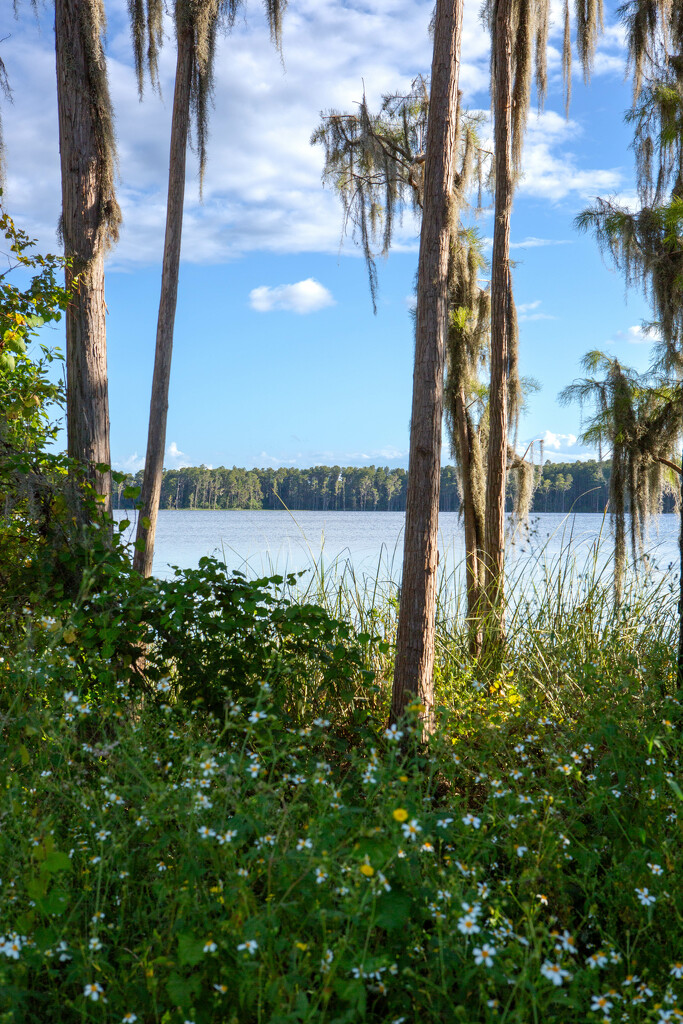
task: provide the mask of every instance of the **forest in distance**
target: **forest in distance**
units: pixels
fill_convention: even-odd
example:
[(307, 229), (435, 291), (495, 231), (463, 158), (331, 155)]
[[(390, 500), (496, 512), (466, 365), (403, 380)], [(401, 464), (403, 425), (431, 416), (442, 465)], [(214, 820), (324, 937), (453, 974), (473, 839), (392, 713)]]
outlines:
[[(159, 508), (171, 510), (187, 509), (208, 510), (276, 510), (285, 508), (295, 511), (406, 511), (407, 473), (406, 469), (372, 466), (361, 467), (319, 466), (306, 469), (288, 467), (250, 469), (200, 466), (164, 470)], [(600, 513), (608, 506), (612, 461), (548, 462), (536, 468), (537, 479), (530, 512), (555, 512)], [(451, 512), (460, 509), (460, 497), (456, 466), (448, 465), (441, 469), (440, 512)], [(142, 471), (118, 483), (113, 492), (113, 509), (134, 509), (135, 499), (125, 496), (127, 488), (141, 486)], [(662, 493), (661, 512), (674, 512), (675, 500), (672, 491)], [(509, 512), (513, 508), (516, 479), (508, 481), (507, 506)]]

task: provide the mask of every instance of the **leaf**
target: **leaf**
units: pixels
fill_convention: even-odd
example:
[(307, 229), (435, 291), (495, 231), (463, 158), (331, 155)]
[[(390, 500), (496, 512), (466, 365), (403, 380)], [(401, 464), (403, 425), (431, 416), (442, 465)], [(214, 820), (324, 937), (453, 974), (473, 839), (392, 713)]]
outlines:
[(400, 890), (394, 890), (384, 894), (377, 900), (378, 913), (375, 924), (389, 931), (403, 927), (411, 918), (412, 900), (408, 893)]
[(60, 871), (71, 870), (72, 866), (72, 862), (65, 852), (57, 850), (52, 850), (47, 855), (41, 865), (41, 871), (52, 873)]
[(189, 1009), (199, 987), (201, 981), (197, 977), (183, 978), (178, 973), (172, 973), (167, 983), (166, 988), (170, 998), (176, 1005), (184, 1009)]
[(145, 530), (149, 530), (151, 526), (151, 522), (149, 518), (150, 517), (144, 516), (141, 518), (141, 522), (142, 526)]
[(179, 958), (179, 963), (183, 966), (187, 965), (194, 966), (203, 958), (203, 941), (192, 935), (186, 934), (181, 934), (178, 936)]
[(679, 800), (683, 801), (683, 792), (681, 788), (677, 782), (671, 779), (667, 778), (667, 782)]
[(134, 546), (137, 551), (144, 552), (146, 547), (146, 543), (143, 537), (134, 541)]

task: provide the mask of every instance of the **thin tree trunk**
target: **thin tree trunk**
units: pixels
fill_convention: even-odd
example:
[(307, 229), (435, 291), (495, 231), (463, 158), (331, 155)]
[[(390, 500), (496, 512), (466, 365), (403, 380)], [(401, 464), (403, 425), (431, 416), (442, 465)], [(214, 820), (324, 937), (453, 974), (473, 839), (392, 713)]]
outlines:
[(510, 225), (513, 189), (511, 153), (512, 131), (512, 36), (510, 0), (498, 0), (495, 18), (494, 44), (495, 84), (494, 111), (495, 186), (495, 212), (491, 280), (491, 367), (489, 405), (489, 434), (487, 468), (484, 568), (484, 607), (489, 619), (485, 633), (496, 643), (503, 635), (503, 585), (505, 530), (505, 501), (507, 465), (509, 340), (509, 319), (511, 292), (509, 259)]
[(193, 33), (189, 28), (178, 32), (178, 48), (171, 136), (167, 214), (161, 287), (146, 457), (138, 521), (134, 567), (146, 577), (151, 576), (163, 470), (173, 338), (178, 286), (185, 185), (186, 159), (190, 112), (190, 96), (193, 61)]
[(88, 27), (81, 0), (55, 0), (55, 26), (57, 89), (62, 190), (61, 230), (65, 255), (71, 262), (65, 272), (66, 286), (73, 293), (66, 312), (67, 436), (69, 456), (85, 465), (87, 477), (103, 500), (103, 510), (111, 512), (111, 471), (96, 472), (97, 464), (110, 465), (110, 455), (104, 278), (103, 210), (114, 198), (103, 193), (101, 171), (103, 158), (98, 141), (97, 123), (102, 115), (89, 82), (87, 46), (100, 46), (99, 39), (87, 39)]
[(483, 539), (479, 526), (475, 500), (472, 457), (472, 446), (471, 425), (468, 419), (464, 392), (462, 387), (455, 396), (455, 425), (460, 437), (460, 449), (464, 530), (465, 534), (467, 615), (470, 653), (473, 658), (479, 657), (481, 650), (480, 601), (481, 595), (481, 550)]
[(679, 602), (678, 606), (679, 616), (679, 642), (677, 660), (677, 687), (679, 691), (683, 689), (683, 457), (682, 455), (681, 476), (680, 482), (681, 492), (680, 537), (679, 544), (680, 557), (679, 558)]
[(450, 226), (450, 202), (454, 168), (462, 14), (462, 0), (437, 0), (425, 166), (425, 185), (418, 274), (416, 335), (404, 552), (395, 667), (392, 696), (392, 721), (400, 717), (413, 697), (425, 706), (424, 718), (428, 731), (433, 725), (433, 680), (438, 542), (438, 517), (440, 484), (444, 364), (447, 327)]

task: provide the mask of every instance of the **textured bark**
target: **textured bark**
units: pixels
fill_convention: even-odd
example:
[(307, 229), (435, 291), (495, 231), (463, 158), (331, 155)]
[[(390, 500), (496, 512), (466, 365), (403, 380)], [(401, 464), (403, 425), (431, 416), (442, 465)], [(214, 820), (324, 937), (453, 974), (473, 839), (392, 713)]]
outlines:
[(505, 497), (507, 469), (509, 338), (511, 291), (509, 256), (510, 227), (513, 187), (511, 152), (512, 134), (512, 33), (510, 0), (498, 0), (495, 13), (494, 52), (495, 85), (494, 92), (495, 212), (491, 275), (491, 362), (489, 408), (489, 431), (486, 490), (483, 605), (489, 617), (487, 634), (495, 639), (503, 634), (503, 586), (505, 527)]
[(425, 184), (418, 273), (416, 336), (403, 566), (392, 701), (392, 720), (400, 717), (413, 697), (425, 706), (424, 720), (428, 730), (433, 723), (433, 676), (438, 546), (438, 525), (443, 399), (443, 380), (448, 308), (448, 277), (450, 230), (450, 200), (454, 169), (462, 13), (462, 0), (438, 0), (436, 10), (429, 115), (425, 161)]
[(108, 205), (115, 201), (107, 184), (102, 182), (102, 166), (105, 159), (98, 137), (97, 122), (101, 115), (89, 81), (86, 47), (88, 43), (81, 0), (55, 0), (56, 69), (62, 188), (62, 210), (61, 227), (65, 255), (72, 263), (66, 270), (66, 287), (73, 291), (66, 315), (67, 427), (69, 456), (85, 464), (87, 475), (102, 498), (106, 512), (111, 509), (111, 474), (95, 472), (96, 464), (110, 464), (110, 453), (104, 281), (104, 252), (103, 223)]
[(468, 418), (464, 390), (461, 388), (455, 397), (455, 422), (459, 435), (460, 463), (462, 494), (462, 509), (465, 535), (467, 615), (469, 635), (470, 655), (476, 659), (480, 654), (482, 638), (480, 615), (480, 608), (482, 577), (482, 566), (481, 557), (483, 542), (483, 524), (477, 506), (472, 455), (473, 447), (472, 426)]
[(134, 567), (146, 577), (151, 575), (162, 479), (175, 316), (177, 300), (185, 184), (186, 160), (190, 111), (190, 96), (193, 65), (193, 33), (186, 29), (178, 33), (178, 49), (171, 136), (167, 213), (161, 287), (146, 457), (138, 522), (136, 544)]
[(679, 601), (678, 605), (679, 617), (679, 641), (677, 659), (677, 687), (679, 691), (683, 689), (683, 459), (682, 457), (680, 484), (681, 496), (680, 533), (679, 546)]

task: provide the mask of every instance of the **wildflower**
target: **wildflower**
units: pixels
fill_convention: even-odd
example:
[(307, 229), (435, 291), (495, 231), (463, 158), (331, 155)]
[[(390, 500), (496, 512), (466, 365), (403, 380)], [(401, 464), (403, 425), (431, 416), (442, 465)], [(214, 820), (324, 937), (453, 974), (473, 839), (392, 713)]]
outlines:
[(247, 951), (251, 956), (255, 954), (258, 948), (258, 944), (256, 940), (247, 940), (243, 943), (240, 943), (237, 947), (237, 951)]
[(405, 822), (408, 817), (408, 811), (402, 808), (396, 808), (392, 813), (393, 818), (398, 822)]
[(562, 934), (557, 936), (558, 940), (558, 943), (555, 948), (559, 951), (561, 950), (572, 954), (576, 954), (576, 941), (569, 931), (565, 929), (565, 930)]
[(312, 849), (313, 844), (311, 838), (301, 838), (297, 841), (296, 848), (299, 852), (305, 849)]
[(247, 771), (251, 776), (253, 778), (257, 778), (261, 771), (261, 767), (257, 761), (252, 761), (250, 765), (247, 767)]
[(586, 957), (586, 964), (590, 969), (594, 969), (605, 966), (608, 963), (607, 958), (604, 952), (600, 950)]
[(524, 794), (520, 794), (518, 797), (518, 802), (522, 804), (528, 805), (532, 805), (534, 803), (533, 798)]
[(639, 901), (644, 906), (650, 906), (656, 902), (656, 896), (650, 893), (647, 888), (636, 888), (635, 891)]
[(482, 947), (475, 947), (473, 951), (474, 958), (477, 965), (483, 964), (487, 967), (492, 967), (494, 962), (493, 959), (496, 953), (496, 948), (487, 944), (483, 944)]
[(473, 827), (475, 829), (479, 829), (481, 822), (480, 818), (477, 817), (470, 813), (466, 814), (462, 819), (464, 825)]
[(561, 986), (565, 979), (570, 978), (570, 973), (564, 969), (559, 964), (546, 960), (541, 967), (541, 973), (556, 986)]
[(536, 898), (539, 900), (542, 905), (548, 905), (548, 898), (543, 894), (536, 894)]
[(164, 678), (157, 683), (156, 688), (157, 692), (164, 693), (168, 693), (171, 688), (170, 680), (168, 678)]
[(570, 775), (572, 771), (572, 766), (567, 764), (558, 765), (557, 770), (565, 775)]
[(195, 800), (198, 806), (204, 809), (211, 809), (213, 805), (209, 798), (203, 793), (196, 793), (195, 796)]
[(258, 849), (265, 845), (275, 846), (276, 836), (272, 834), (266, 834), (254, 840), (254, 844)]
[(476, 922), (476, 917), (468, 915), (458, 919), (458, 930), (463, 934), (468, 935), (478, 933), (480, 929)]
[(367, 877), (372, 877), (375, 872), (374, 868), (368, 863), (364, 863), (359, 868), (360, 872)]
[(4, 953), (8, 958), (18, 960), (21, 948), (21, 940), (19, 936), (14, 933), (7, 939), (3, 936), (0, 937), (0, 952)]
[[(228, 991), (228, 987), (224, 984), (214, 984), (213, 987), (218, 993), (222, 994), (226, 994)], [(238, 945), (238, 949), (240, 948)]]
[(333, 951), (328, 948), (320, 962), (320, 971), (323, 973), (327, 973), (333, 961), (334, 957)]
[(313, 725), (314, 725), (320, 728), (328, 728), (331, 724), (329, 720), (321, 718), (317, 718), (313, 720)]
[(167, 870), (167, 866), (163, 860), (160, 860), (157, 864), (157, 869), (161, 874), (161, 872), (165, 872)]
[(611, 791), (614, 797), (618, 799), (621, 795), (621, 791), (615, 788), (611, 790)]
[(609, 1001), (605, 995), (597, 995), (592, 997), (592, 1001), (590, 1009), (594, 1012), (598, 1012), (599, 1011), (608, 1016), (613, 1004)]
[(218, 947), (216, 943), (212, 940), (207, 940), (203, 947), (203, 953), (212, 953), (216, 951)]
[(118, 872), (118, 878), (122, 880), (129, 876), (130, 872), (126, 870), (125, 870)]
[(122, 1018), (122, 1024), (134, 1024), (138, 1019), (136, 1014), (131, 1012), (127, 1012)]
[(216, 833), (215, 835), (217, 842), (221, 845), (231, 842), (233, 838), (237, 837), (237, 831), (229, 829), (222, 833)]
[(522, 858), (527, 851), (528, 853), (528, 847), (521, 845), (515, 845), (514, 848), (516, 853), (518, 857)]
[(679, 979), (683, 979), (683, 962), (680, 961), (673, 964), (669, 972), (674, 978)]
[(324, 883), (327, 879), (328, 875), (322, 867), (318, 867), (315, 871), (316, 884), (320, 884)]
[(254, 724), (258, 722), (267, 718), (267, 713), (263, 711), (252, 711), (248, 718), (248, 722)]
[(200, 826), (197, 831), (201, 839), (206, 839), (215, 836), (216, 834), (214, 830), (209, 828), (206, 826)]
[(102, 943), (98, 937), (92, 937), (89, 941), (89, 948), (94, 951), (98, 951), (102, 949)]
[(449, 827), (447, 826), (452, 823), (454, 819), (449, 817), (437, 820), (436, 826), (440, 828), (445, 828)]
[(377, 878), (379, 883), (386, 892), (391, 892), (391, 886), (386, 877), (381, 871), (377, 871)]
[(400, 740), (403, 736), (403, 732), (399, 730), (395, 723), (386, 729), (384, 733), (384, 737), (391, 742), (395, 742)]
[(417, 819), (411, 819), (411, 821), (406, 823), (401, 826), (405, 837), (413, 842), (416, 838), (418, 833), (422, 831), (421, 827), (418, 823)]
[(659, 864), (649, 863), (649, 861), (647, 865), (653, 875), (663, 875), (663, 870)]
[(93, 1001), (98, 1001), (100, 997), (104, 995), (104, 991), (101, 985), (97, 982), (94, 983), (86, 984), (84, 988), (84, 997), (92, 1000)]
[(432, 843), (426, 840), (420, 847), (420, 852), (433, 853), (434, 851), (434, 847)]

